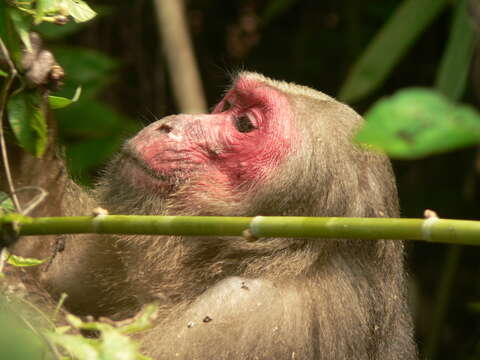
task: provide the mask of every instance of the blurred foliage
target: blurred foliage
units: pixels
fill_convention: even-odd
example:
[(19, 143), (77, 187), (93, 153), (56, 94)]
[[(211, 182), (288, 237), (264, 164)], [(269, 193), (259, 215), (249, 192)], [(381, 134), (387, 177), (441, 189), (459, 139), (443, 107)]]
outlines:
[(112, 82), (119, 65), (116, 60), (100, 52), (89, 49), (63, 46), (52, 47), (57, 60), (63, 67), (67, 75), (63, 89), (57, 93), (60, 97), (67, 98), (73, 94), (78, 86), (82, 86), (82, 95), (76, 103), (55, 112), (55, 117), (59, 125), (60, 140), (66, 145), (66, 153), (67, 163), (70, 171), (77, 181), (89, 185), (92, 180), (92, 171), (104, 164), (107, 159), (111, 158), (127, 135), (134, 133), (138, 130), (138, 125), (129, 118), (97, 99), (98, 95)]
[(416, 158), (440, 152), (450, 151), (462, 147), (480, 143), (480, 114), (471, 106), (456, 106), (443, 96), (431, 90), (418, 88), (402, 90), (398, 92), (393, 96), (378, 102), (366, 115), (367, 124), (356, 136), (357, 141), (370, 144), (384, 151), (390, 156), (396, 158)]
[[(109, 324), (105, 322), (84, 322), (79, 318), (70, 314), (65, 317), (70, 326), (57, 327), (54, 332), (47, 333), (46, 337), (55, 344), (66, 350), (74, 359), (83, 360), (149, 360), (150, 358), (139, 353), (139, 345), (128, 335), (140, 332), (150, 328), (153, 326), (152, 320), (156, 317), (157, 306), (153, 304), (146, 306), (142, 311), (133, 318), (117, 323)], [(86, 331), (93, 331), (99, 334), (94, 338), (86, 338), (78, 333), (74, 334), (68, 333), (71, 328)]]
[[(33, 29), (33, 23), (39, 24), (45, 21), (60, 24), (66, 23), (69, 15), (76, 22), (88, 21), (97, 14), (82, 0), (55, 0), (15, 1), (8, 2), (0, 1), (0, 36), (2, 40), (1, 57), (0, 55), (2, 71), (0, 75), (5, 79), (2, 85), (2, 94), (10, 94), (11, 86), (18, 74), (22, 74), (26, 69), (21, 57), (21, 49), (25, 48), (28, 53), (35, 54), (36, 49), (30, 37), (30, 33)], [(45, 95), (45, 89), (41, 87), (30, 88), (23, 77), (19, 76), (20, 83), (7, 99), (7, 115), (13, 132), (19, 145), (35, 156), (42, 157), (47, 145), (47, 135), (46, 104), (48, 99)], [(68, 100), (57, 97), (54, 102), (62, 102), (68, 106)]]
[[(19, 145), (37, 157), (41, 157), (47, 147), (47, 136), (46, 103), (53, 109), (61, 109), (55, 116), (58, 122), (61, 141), (65, 145), (67, 162), (70, 171), (77, 180), (88, 185), (91, 181), (92, 172), (104, 163), (114, 152), (125, 137), (138, 129), (131, 119), (96, 99), (101, 91), (113, 80), (115, 72), (120, 65), (117, 61), (101, 52), (79, 47), (51, 46), (57, 60), (61, 64), (67, 75), (63, 90), (47, 98), (43, 96), (46, 89), (40, 88), (29, 89), (24, 83), (17, 84), (7, 103), (7, 113), (11, 128)], [(12, 2), (9, 7), (4, 1), (0, 2), (0, 37), (4, 40), (17, 72), (21, 74), (23, 69), (20, 54), (21, 46), (31, 50), (29, 31), (37, 31), (52, 41), (52, 45), (59, 44), (65, 36), (69, 36), (82, 29), (81, 23), (94, 17), (96, 13), (83, 1), (71, 0), (42, 0), (34, 2)], [(6, 62), (1, 65), (3, 78), (13, 78), (14, 74)], [(101, 7), (103, 13), (108, 13), (108, 7)], [(73, 18), (74, 22), (67, 22), (67, 15)], [(32, 26), (33, 18), (38, 26)]]
[(379, 87), (393, 70), (395, 66), (405, 54), (408, 49), (412, 46), (416, 39), (435, 18), (447, 6), (447, 0), (404, 0), (390, 17), (382, 28), (375, 36), (359, 59), (353, 66), (349, 76), (341, 88), (339, 95), (340, 100), (348, 102), (354, 102), (366, 96)]
[[(139, 345), (128, 335), (140, 332), (152, 327), (157, 308), (154, 304), (146, 306), (140, 313), (133, 318), (116, 323), (112, 321), (108, 323), (96, 321), (85, 322), (75, 316), (64, 313), (42, 300), (39, 295), (30, 293), (11, 280), (12, 274), (9, 274), (10, 284), (4, 278), (0, 278), (0, 287), (2, 291), (0, 298), (0, 354), (2, 359), (29, 360), (37, 359), (50, 360), (56, 359), (97, 360), (146, 360), (151, 359), (139, 353)], [(93, 331), (98, 335), (94, 337), (83, 337), (79, 331)]]
[(18, 315), (19, 310), (12, 311), (11, 305), (7, 305), (3, 294), (0, 298), (0, 353), (3, 359), (15, 359), (22, 360), (39, 359), (52, 360), (56, 358), (52, 355), (44, 341), (27, 326)]
[(12, 129), (20, 145), (35, 156), (41, 157), (44, 152), (47, 145), (47, 126), (44, 112), (42, 110), (42, 96), (37, 90), (25, 90), (10, 97), (7, 106), (8, 118)]
[[(384, 151), (392, 157), (405, 158), (411, 158), (422, 157), (480, 143), (480, 116), (473, 108), (465, 106), (454, 106), (446, 99), (428, 90), (410, 89), (412, 90), (402, 90), (388, 100), (382, 100), (376, 103), (366, 115), (367, 124), (357, 136), (357, 141), (371, 144)], [(458, 99), (463, 95), (475, 44), (473, 25), (468, 13), (468, 0), (458, 0), (448, 43), (437, 74), (436, 88), (452, 99)], [(394, 40), (386, 38), (388, 42)], [(366, 53), (372, 50), (367, 49)]]
[[(438, 70), (435, 85), (436, 88), (450, 98), (456, 100), (463, 96), (467, 85), (468, 76), (470, 72), (470, 66), (473, 57), (476, 44), (477, 43), (474, 25), (475, 20), (470, 12), (468, 8), (469, 4), (469, 0), (458, 0), (449, 35), (447, 45)], [(480, 6), (480, 3), (476, 3)]]
[(1, 215), (15, 211), (14, 210), (14, 206), (12, 201), (8, 195), (9, 194), (3, 193), (5, 192), (0, 192), (0, 215)]

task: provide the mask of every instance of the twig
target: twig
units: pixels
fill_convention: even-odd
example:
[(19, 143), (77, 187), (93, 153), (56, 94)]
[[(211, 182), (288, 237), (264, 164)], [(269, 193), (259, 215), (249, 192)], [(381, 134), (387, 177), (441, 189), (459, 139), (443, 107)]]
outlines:
[(8, 159), (5, 139), (4, 135), (3, 122), (4, 115), (7, 98), (10, 87), (14, 79), (17, 74), (15, 67), (10, 57), (7, 49), (2, 39), (0, 37), (0, 49), (3, 54), (6, 61), (10, 69), (10, 73), (1, 91), (0, 104), (0, 146), (2, 154), (2, 159), (4, 166), (5, 175), (7, 180), (9, 191), (14, 205), (17, 212), (21, 213), (22, 210), (18, 199), (15, 192), (15, 189), (12, 178)]
[(26, 206), (24, 210), (22, 212), (23, 215), (27, 215), (33, 210), (47, 197), (48, 193), (47, 191), (40, 187), (36, 186), (24, 186), (22, 187), (17, 189), (15, 193), (18, 193), (29, 190), (36, 190), (38, 193)]
[(8, 257), (8, 250), (6, 248), (2, 248), (0, 252), (0, 275), (3, 271), (3, 269), (6, 261)]
[(61, 310), (65, 301), (68, 296), (66, 293), (62, 293), (60, 298), (57, 303), (52, 317), (53, 321), (55, 322), (57, 317)]

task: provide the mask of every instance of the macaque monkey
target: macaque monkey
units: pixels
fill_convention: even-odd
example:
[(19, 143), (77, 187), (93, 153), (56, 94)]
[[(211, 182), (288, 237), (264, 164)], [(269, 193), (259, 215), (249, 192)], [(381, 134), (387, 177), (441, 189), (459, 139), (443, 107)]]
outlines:
[[(140, 338), (145, 353), (156, 359), (344, 359), (395, 360), (416, 358), (411, 318), (407, 307), (403, 243), (391, 240), (305, 239), (269, 238), (253, 241), (240, 237), (215, 237), (70, 235), (62, 237), (66, 248), (56, 255), (46, 269), (38, 271), (39, 280), (55, 297), (64, 292), (69, 294), (66, 308), (79, 315), (109, 316), (117, 320), (132, 316), (146, 303), (157, 300), (161, 307), (157, 325)], [(385, 155), (367, 151), (352, 142), (353, 135), (362, 123), (362, 118), (347, 106), (322, 93), (304, 86), (273, 80), (256, 73), (241, 72), (211, 114), (168, 116), (149, 125), (128, 141), (108, 166), (95, 189), (90, 194), (72, 183), (66, 185), (61, 207), (65, 215), (85, 215), (98, 205), (114, 214), (201, 215), (252, 216), (260, 215), (374, 217), (395, 217), (399, 216), (396, 188), (390, 164)], [(29, 245), (30, 256), (52, 250)]]

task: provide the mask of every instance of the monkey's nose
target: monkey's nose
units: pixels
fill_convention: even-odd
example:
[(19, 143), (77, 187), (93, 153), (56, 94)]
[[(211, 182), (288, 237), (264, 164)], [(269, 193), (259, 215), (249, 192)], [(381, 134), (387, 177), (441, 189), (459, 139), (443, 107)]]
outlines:
[(162, 124), (156, 129), (161, 132), (169, 134), (167, 133), (169, 133), (173, 130), (172, 126), (169, 125), (164, 123), (165, 124)]

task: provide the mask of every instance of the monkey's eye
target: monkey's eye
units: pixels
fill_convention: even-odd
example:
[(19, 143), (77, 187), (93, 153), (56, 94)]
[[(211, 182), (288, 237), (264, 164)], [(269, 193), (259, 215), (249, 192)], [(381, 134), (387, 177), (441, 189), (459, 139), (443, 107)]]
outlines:
[(234, 123), (237, 130), (242, 133), (247, 133), (252, 131), (256, 129), (256, 127), (249, 117), (249, 116), (245, 115), (236, 116), (234, 119)]

